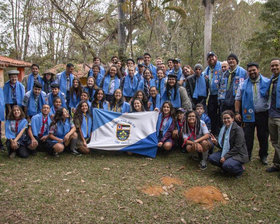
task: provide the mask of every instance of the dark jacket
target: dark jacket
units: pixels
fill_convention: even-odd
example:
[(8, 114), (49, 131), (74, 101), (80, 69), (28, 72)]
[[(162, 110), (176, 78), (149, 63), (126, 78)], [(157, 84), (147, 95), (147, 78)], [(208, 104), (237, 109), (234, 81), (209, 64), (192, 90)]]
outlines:
[[(190, 76), (186, 79), (186, 88), (189, 98), (191, 99), (193, 108), (195, 108), (195, 105), (198, 103), (202, 103), (204, 106), (206, 103), (206, 98), (208, 97), (198, 97), (198, 99), (193, 99), (193, 94), (195, 89), (196, 83), (196, 75), (194, 74)], [(209, 85), (208, 79), (205, 78), (206, 86), (206, 95), (208, 95)]]
[(230, 144), (230, 151), (227, 153), (226, 153), (224, 157), (225, 159), (232, 158), (242, 163), (245, 163), (249, 161), (249, 159), (246, 145), (245, 138), (243, 130), (240, 126), (238, 126), (236, 122), (233, 122), (233, 123), (230, 134), (230, 138), (229, 142)]

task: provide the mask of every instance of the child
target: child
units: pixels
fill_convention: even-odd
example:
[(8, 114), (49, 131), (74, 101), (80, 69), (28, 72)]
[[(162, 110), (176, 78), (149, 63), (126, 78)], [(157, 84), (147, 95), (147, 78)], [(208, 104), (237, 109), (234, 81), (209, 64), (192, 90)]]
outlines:
[(161, 108), (161, 112), (158, 119), (156, 128), (157, 132), (158, 140), (158, 146), (159, 148), (164, 150), (169, 151), (171, 150), (173, 146), (172, 133), (174, 129), (173, 111), (173, 107), (171, 103), (167, 101), (165, 102), (164, 102)]
[(72, 154), (77, 155), (80, 153), (76, 151), (76, 147), (77, 137), (76, 129), (73, 123), (70, 119), (70, 117), (68, 111), (64, 108), (59, 108), (56, 112), (52, 122), (50, 125), (49, 134), (49, 138), (47, 141), (47, 147), (49, 150), (50, 154), (52, 154), (57, 157), (59, 156), (59, 153), (62, 153), (66, 147), (70, 146), (70, 150)]
[(182, 108), (178, 108), (176, 112), (175, 126), (172, 134), (172, 138), (176, 141), (177, 145), (180, 147), (182, 152), (186, 152), (185, 148), (183, 147), (182, 146), (184, 142), (183, 137), (183, 128), (185, 124), (185, 110)]
[(196, 112), (198, 113), (201, 120), (204, 121), (207, 126), (209, 132), (211, 132), (211, 121), (207, 114), (205, 112), (203, 104), (198, 103), (195, 107)]
[(30, 153), (26, 146), (27, 141), (25, 132), (28, 125), (28, 123), (26, 119), (25, 120), (25, 115), (21, 107), (17, 105), (14, 105), (9, 115), (8, 114), (8, 119), (5, 124), (5, 127), (6, 143), (9, 155), (10, 158), (14, 158), (17, 155), (22, 158), (26, 158), (28, 157)]
[(76, 146), (78, 151), (83, 154), (89, 154), (90, 152), (89, 147), (88, 149), (87, 144), (89, 141), (91, 136), (92, 130), (93, 125), (92, 118), (87, 101), (83, 100), (82, 100), (78, 105), (74, 115), (74, 123), (77, 131), (78, 137), (77, 144)]
[(200, 163), (200, 169), (203, 170), (207, 168), (207, 163), (208, 151), (210, 147), (210, 144), (208, 140), (210, 136), (206, 125), (204, 121), (200, 120), (199, 115), (194, 111), (190, 111), (187, 115), (187, 119), (184, 126), (183, 132), (184, 144), (182, 145), (186, 145), (186, 150), (189, 152), (193, 152), (198, 151), (196, 152), (202, 153), (202, 159)]
[(160, 98), (160, 94), (157, 93), (157, 90), (155, 86), (154, 86), (150, 88), (150, 95), (149, 99), (148, 104), (149, 111), (159, 111), (160, 107), (160, 103), (161, 99)]

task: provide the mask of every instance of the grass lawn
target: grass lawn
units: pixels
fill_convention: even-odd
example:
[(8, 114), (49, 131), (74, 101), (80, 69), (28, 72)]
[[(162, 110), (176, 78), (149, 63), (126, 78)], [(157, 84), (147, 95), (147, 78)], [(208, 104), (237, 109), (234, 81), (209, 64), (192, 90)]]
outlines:
[[(204, 171), (198, 170), (198, 162), (190, 160), (187, 155), (178, 151), (165, 155), (159, 155), (155, 160), (139, 156), (105, 152), (95, 152), (87, 156), (76, 157), (66, 153), (57, 158), (50, 157), (44, 153), (40, 153), (27, 159), (16, 158), (12, 160), (8, 158), (6, 153), (1, 153), (0, 158), (0, 223), (280, 223), (280, 179), (276, 176), (280, 173), (267, 174), (264, 166), (259, 163), (255, 149), (253, 161), (246, 165), (246, 171), (240, 179), (225, 177), (220, 173), (219, 169), (208, 164), (208, 169)], [(213, 210), (205, 209), (200, 205), (191, 203), (185, 199), (183, 192), (195, 186), (207, 186), (210, 185), (216, 187), (229, 196), (228, 204), (215, 206)], [(173, 187), (168, 194), (163, 194), (159, 196), (149, 196), (141, 192), (141, 188), (146, 185), (162, 185), (160, 178), (165, 176), (172, 176), (182, 180), (183, 185)], [(274, 150), (270, 147), (269, 154), (269, 162), (271, 162)]]

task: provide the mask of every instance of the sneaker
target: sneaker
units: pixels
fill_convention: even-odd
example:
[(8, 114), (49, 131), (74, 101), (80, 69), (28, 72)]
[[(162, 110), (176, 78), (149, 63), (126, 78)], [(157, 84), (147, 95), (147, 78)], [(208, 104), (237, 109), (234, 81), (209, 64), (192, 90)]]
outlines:
[(14, 151), (10, 153), (9, 157), (10, 159), (14, 159), (16, 156), (16, 151), (15, 153)]
[(75, 155), (76, 156), (82, 155), (75, 149), (74, 148), (71, 152), (71, 154)]
[(200, 170), (204, 170), (207, 169), (207, 165), (206, 161), (202, 160), (199, 165), (200, 169)]
[(268, 157), (262, 157), (264, 158), (260, 158), (261, 163), (264, 165), (268, 165), (267, 158)]
[(268, 168), (267, 167), (266, 172), (272, 173), (270, 172), (276, 172), (280, 171), (280, 169), (274, 166)]
[(54, 157), (59, 158), (59, 153), (57, 152), (55, 152), (53, 153)]

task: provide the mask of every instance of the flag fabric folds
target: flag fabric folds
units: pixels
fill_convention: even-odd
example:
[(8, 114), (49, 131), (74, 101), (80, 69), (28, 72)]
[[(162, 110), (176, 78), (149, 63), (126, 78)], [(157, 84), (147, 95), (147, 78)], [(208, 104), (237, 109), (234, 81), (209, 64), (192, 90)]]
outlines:
[(157, 152), (157, 146), (158, 142), (156, 132), (156, 125), (158, 117), (158, 112), (154, 111), (148, 112), (126, 113), (118, 113), (110, 111), (106, 111), (98, 109), (93, 109), (93, 130), (90, 143), (86, 146), (95, 149), (113, 151), (126, 151), (147, 156), (154, 158)]

